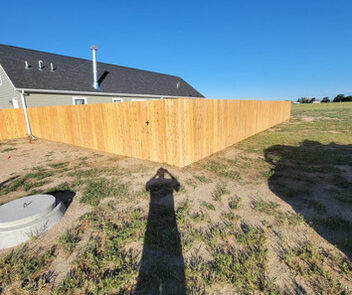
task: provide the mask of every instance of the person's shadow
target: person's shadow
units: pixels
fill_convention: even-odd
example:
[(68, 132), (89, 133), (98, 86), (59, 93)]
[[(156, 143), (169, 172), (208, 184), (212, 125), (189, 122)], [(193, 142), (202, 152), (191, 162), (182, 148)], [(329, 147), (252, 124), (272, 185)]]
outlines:
[(150, 192), (150, 204), (147, 225), (144, 239), (143, 250), (137, 285), (135, 294), (186, 294), (185, 269), (180, 236), (177, 225), (174, 204), (173, 191), (179, 191), (180, 184), (175, 177), (170, 174), (166, 169), (160, 168), (157, 172), (146, 184), (146, 190)]

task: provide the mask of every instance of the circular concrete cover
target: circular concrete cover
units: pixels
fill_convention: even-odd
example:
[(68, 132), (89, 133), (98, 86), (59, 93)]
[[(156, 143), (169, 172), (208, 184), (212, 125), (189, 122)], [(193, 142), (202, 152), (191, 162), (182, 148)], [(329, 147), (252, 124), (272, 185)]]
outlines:
[(24, 197), (10, 202), (0, 206), (0, 228), (6, 228), (19, 225), (28, 223), (42, 216), (44, 216), (51, 212), (55, 207), (56, 203), (56, 199), (51, 195), (31, 195), (33, 196)]
[(0, 249), (12, 247), (26, 241), (32, 237), (37, 236), (42, 234), (53, 226), (63, 217), (65, 210), (64, 204), (51, 195), (41, 194), (43, 195), (37, 195), (27, 196), (10, 202), (0, 206)]

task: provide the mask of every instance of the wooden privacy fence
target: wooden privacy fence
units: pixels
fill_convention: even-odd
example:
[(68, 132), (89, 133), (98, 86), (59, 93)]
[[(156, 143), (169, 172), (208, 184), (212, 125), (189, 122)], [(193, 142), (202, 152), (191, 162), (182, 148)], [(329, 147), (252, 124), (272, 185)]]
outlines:
[[(35, 137), (132, 157), (150, 160), (182, 167), (208, 156), (248, 137), (289, 119), (291, 106), (290, 102), (278, 101), (248, 101), (226, 100), (192, 99), (170, 99), (166, 100), (82, 105), (72, 106), (59, 106), (28, 108), (28, 114), (32, 132)], [(6, 124), (6, 128), (10, 130), (0, 134), (3, 140), (7, 134), (23, 137), (25, 133), (25, 122), (23, 118), (23, 111), (11, 110), (16, 111)], [(8, 120), (9, 116), (2, 118), (0, 112), (0, 120)]]
[(27, 136), (24, 113), (22, 109), (0, 109), (0, 140), (12, 139), (19, 138)]

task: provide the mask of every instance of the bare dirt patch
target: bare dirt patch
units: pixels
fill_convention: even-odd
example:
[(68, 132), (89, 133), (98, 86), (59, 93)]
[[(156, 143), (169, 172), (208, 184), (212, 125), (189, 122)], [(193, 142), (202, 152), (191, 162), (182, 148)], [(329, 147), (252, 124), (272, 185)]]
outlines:
[[(26, 272), (32, 282), (41, 281), (42, 285), (30, 284), (22, 278), (21, 269), (16, 268), (16, 277), (0, 272), (0, 293), (10, 294), (16, 284), (23, 284), (17, 294), (76, 294), (87, 293), (124, 294), (128, 293), (149, 294), (145, 290), (156, 290), (161, 287), (169, 291), (174, 287), (183, 294), (348, 294), (352, 288), (351, 242), (348, 238), (351, 232), (351, 150), (349, 138), (335, 138), (341, 119), (347, 120), (350, 116), (346, 112), (346, 117), (335, 121), (336, 125), (319, 125), (310, 133), (309, 126), (321, 122), (314, 116), (304, 115), (299, 124), (298, 115), (291, 121), (182, 169), (141, 160), (123, 157), (40, 140), (30, 144), (23, 139), (1, 144), (0, 160), (6, 164), (0, 173), (0, 199), (1, 203), (33, 192), (74, 191), (75, 196), (63, 219), (52, 229), (27, 244), (33, 249), (43, 249), (38, 253), (55, 246), (55, 253), (46, 259), (48, 266), (42, 266), (43, 276), (38, 270)], [(310, 139), (322, 131), (335, 143), (322, 143)], [(0, 251), (0, 267), (6, 267), (3, 261), (12, 250)], [(165, 168), (173, 177), (157, 177), (160, 167)], [(24, 257), (17, 260), (24, 265), (29, 261)]]

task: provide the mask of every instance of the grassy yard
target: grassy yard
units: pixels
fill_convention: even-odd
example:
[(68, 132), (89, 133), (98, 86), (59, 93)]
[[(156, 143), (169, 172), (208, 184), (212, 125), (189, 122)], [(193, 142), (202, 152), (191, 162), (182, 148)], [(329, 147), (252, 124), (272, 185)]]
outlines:
[[(75, 196), (61, 222), (42, 236), (32, 238), (29, 242), (14, 249), (0, 251), (0, 294), (352, 294), (352, 103), (332, 103), (328, 104), (294, 105), (290, 121), (263, 132), (197, 163), (182, 169), (155, 163), (103, 154), (63, 145), (38, 141), (30, 146), (23, 140), (0, 142), (0, 159), (9, 163), (0, 174), (0, 204), (30, 193), (47, 192), (60, 196)], [(36, 153), (40, 148), (46, 151), (36, 160)]]

